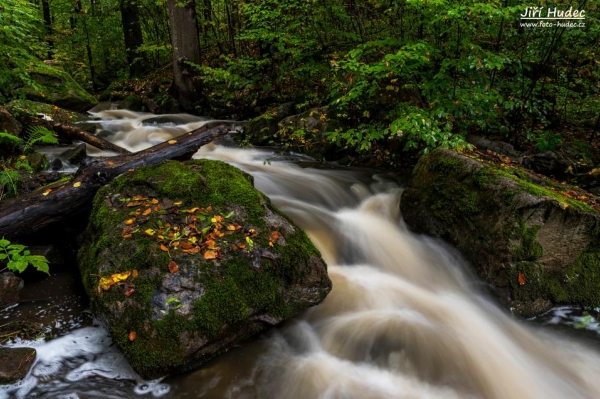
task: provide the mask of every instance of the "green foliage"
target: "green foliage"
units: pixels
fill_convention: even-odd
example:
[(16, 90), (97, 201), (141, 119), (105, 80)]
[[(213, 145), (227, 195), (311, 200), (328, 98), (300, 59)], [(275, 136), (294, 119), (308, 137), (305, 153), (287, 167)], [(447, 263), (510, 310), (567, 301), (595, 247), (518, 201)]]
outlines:
[(0, 145), (15, 148), (22, 144), (22, 139), (12, 134), (5, 132), (0, 132)]
[(4, 238), (0, 239), (0, 261), (7, 261), (6, 266), (3, 270), (7, 269), (13, 272), (18, 272), (20, 273), (26, 270), (29, 265), (40, 271), (49, 274), (49, 269), (48, 260), (43, 255), (32, 255), (25, 245), (15, 244)]
[(38, 144), (58, 144), (58, 140), (54, 133), (48, 129), (42, 126), (33, 126), (28, 129), (28, 138), (24, 145), (23, 152), (26, 153), (32, 149), (33, 145)]
[(2, 170), (0, 170), (0, 201), (7, 195), (16, 195), (18, 190), (18, 185), (21, 179), (20, 173), (16, 170), (12, 170), (8, 168), (2, 163), (0, 163)]

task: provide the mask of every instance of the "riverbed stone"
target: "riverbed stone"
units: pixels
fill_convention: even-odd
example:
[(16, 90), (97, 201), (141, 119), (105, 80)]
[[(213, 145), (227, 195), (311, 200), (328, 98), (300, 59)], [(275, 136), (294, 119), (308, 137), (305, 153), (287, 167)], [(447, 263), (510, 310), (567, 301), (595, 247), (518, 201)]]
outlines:
[(413, 231), (441, 238), (455, 246), (474, 267), (478, 275), (493, 287), (498, 299), (517, 313), (528, 316), (540, 313), (557, 304), (576, 304), (586, 307), (597, 306), (600, 302), (600, 218), (597, 211), (588, 204), (560, 194), (562, 188), (548, 179), (542, 179), (542, 185), (533, 182), (541, 180), (518, 168), (502, 168), (447, 150), (440, 149), (422, 157), (415, 168), (411, 179), (402, 196), (401, 209), (405, 222)]
[(36, 357), (36, 350), (33, 348), (24, 347), (20, 348), (10, 348), (0, 347), (0, 384), (12, 384), (25, 378), (29, 370), (35, 361)]
[(323, 300), (331, 288), (325, 263), (304, 232), (270, 204), (269, 199), (253, 188), (251, 177), (234, 167), (219, 161), (195, 160), (184, 163), (169, 161), (154, 167), (144, 167), (121, 176), (100, 190), (95, 198), (89, 225), (84, 233), (78, 259), (84, 282), (95, 315), (107, 325), (114, 341), (123, 352), (134, 369), (146, 379), (191, 369), (233, 346)]
[(19, 302), (20, 293), (24, 286), (24, 282), (21, 278), (16, 276), (11, 272), (4, 272), (0, 274), (0, 307), (2, 307), (13, 304)]

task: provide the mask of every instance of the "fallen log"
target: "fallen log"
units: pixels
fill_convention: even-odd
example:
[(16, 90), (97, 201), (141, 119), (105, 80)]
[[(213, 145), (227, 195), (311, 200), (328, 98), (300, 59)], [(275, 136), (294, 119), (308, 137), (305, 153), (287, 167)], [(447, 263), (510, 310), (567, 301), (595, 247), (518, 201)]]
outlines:
[(165, 142), (136, 153), (112, 157), (90, 158), (81, 166), (70, 181), (49, 187), (43, 187), (35, 191), (13, 199), (3, 201), (0, 205), (0, 237), (4, 237), (10, 240), (32, 234), (47, 226), (64, 221), (88, 209), (97, 190), (121, 174), (133, 169), (143, 166), (156, 164), (164, 160), (188, 158), (202, 146), (228, 133), (229, 128), (223, 125), (209, 127), (205, 126)]
[(93, 135), (75, 126), (58, 122), (50, 121), (35, 117), (29, 117), (28, 121), (30, 124), (42, 126), (57, 133), (62, 136), (71, 140), (79, 140), (99, 149), (110, 151), (120, 154), (128, 154), (132, 153), (128, 150), (115, 144), (101, 138)]

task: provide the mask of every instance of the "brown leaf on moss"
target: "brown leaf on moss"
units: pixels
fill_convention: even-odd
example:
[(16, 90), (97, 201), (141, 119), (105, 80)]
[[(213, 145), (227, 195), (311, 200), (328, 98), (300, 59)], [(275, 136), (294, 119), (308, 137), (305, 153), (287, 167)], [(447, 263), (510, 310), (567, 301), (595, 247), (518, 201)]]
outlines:
[(179, 271), (179, 267), (176, 262), (175, 262), (172, 260), (170, 260), (168, 266), (169, 272), (172, 273), (176, 273)]
[(526, 281), (526, 279), (525, 275), (521, 272), (519, 272), (518, 275), (517, 279), (520, 286), (521, 286), (525, 285)]

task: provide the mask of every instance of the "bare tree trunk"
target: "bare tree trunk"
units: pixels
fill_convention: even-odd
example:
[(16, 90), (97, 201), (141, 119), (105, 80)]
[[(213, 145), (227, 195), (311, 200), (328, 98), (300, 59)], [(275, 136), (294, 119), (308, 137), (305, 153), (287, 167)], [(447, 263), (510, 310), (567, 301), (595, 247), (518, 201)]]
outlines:
[(195, 9), (195, 0), (185, 0), (181, 7), (181, 1), (169, 0), (168, 2), (173, 58), (174, 88), (181, 109), (185, 111), (194, 111), (200, 103), (201, 99), (201, 88), (200, 83), (194, 76), (192, 68), (188, 63), (201, 64), (198, 28)]
[(54, 41), (50, 38), (53, 32), (52, 27), (52, 20), (50, 11), (50, 7), (49, 0), (42, 0), (42, 6), (46, 38), (46, 42), (48, 46), (47, 59), (53, 59)]
[(120, 0), (120, 6), (122, 25), (126, 50), (127, 61), (129, 65), (130, 77), (136, 77), (141, 75), (146, 70), (147, 64), (145, 56), (138, 51), (139, 47), (143, 46), (143, 36), (141, 26), (138, 6), (135, 0)]

